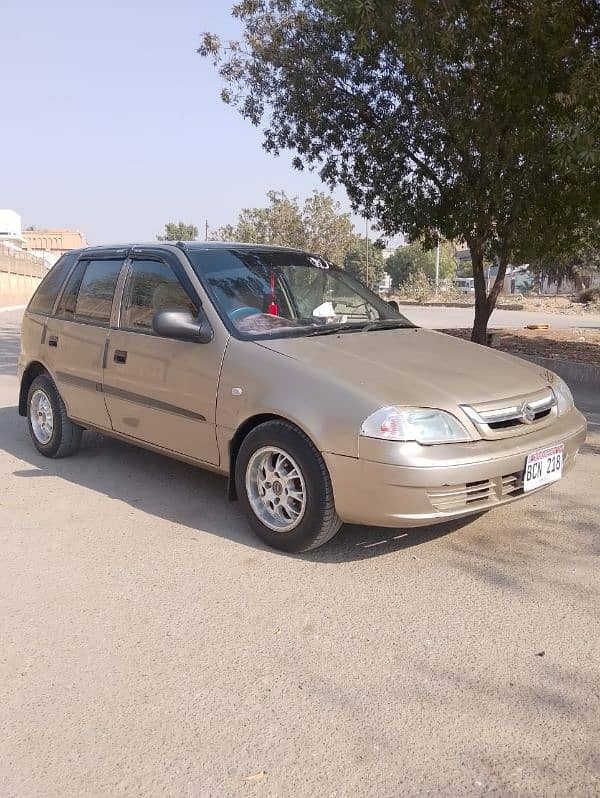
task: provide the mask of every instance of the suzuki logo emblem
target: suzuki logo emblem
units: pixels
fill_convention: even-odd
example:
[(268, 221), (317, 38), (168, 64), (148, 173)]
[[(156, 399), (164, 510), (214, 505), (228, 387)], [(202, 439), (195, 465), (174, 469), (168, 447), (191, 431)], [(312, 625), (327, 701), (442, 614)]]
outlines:
[(535, 420), (535, 412), (531, 406), (525, 402), (520, 406), (520, 414), (522, 422), (526, 424), (532, 424)]

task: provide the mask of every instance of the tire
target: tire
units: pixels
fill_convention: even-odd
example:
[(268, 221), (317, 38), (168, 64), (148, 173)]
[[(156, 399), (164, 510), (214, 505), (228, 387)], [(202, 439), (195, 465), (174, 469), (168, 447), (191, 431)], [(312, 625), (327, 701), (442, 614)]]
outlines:
[(83, 429), (69, 420), (64, 403), (52, 379), (47, 375), (40, 375), (34, 379), (28, 391), (27, 404), (27, 416), (29, 429), (32, 440), (38, 451), (46, 457), (55, 458), (65, 457), (74, 453), (79, 449)]
[(269, 421), (253, 429), (242, 442), (236, 459), (235, 478), (237, 495), (257, 536), (272, 547), (293, 553), (299, 553), (320, 547), (337, 533), (342, 523), (336, 513), (331, 482), (324, 460), (310, 439), (292, 424), (284, 421)]

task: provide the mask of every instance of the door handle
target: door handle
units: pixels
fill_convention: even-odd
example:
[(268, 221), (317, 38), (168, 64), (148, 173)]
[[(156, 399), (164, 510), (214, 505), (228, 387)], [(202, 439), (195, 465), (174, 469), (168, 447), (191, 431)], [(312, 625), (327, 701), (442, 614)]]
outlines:
[(115, 350), (114, 355), (114, 362), (122, 364), (126, 363), (127, 356), (127, 352), (123, 350)]
[(55, 349), (58, 345), (58, 336), (56, 335), (51, 335), (48, 339), (48, 346), (51, 347), (55, 347)]

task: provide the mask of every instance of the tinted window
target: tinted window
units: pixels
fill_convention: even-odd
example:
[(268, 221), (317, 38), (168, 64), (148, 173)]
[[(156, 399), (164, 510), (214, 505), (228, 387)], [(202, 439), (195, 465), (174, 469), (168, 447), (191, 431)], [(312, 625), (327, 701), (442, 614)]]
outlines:
[(152, 318), (157, 310), (168, 308), (189, 311), (195, 316), (199, 312), (171, 268), (163, 262), (152, 260), (136, 260), (132, 264), (124, 295), (120, 327), (147, 333), (152, 333)]
[(58, 315), (69, 318), (105, 325), (109, 323), (113, 298), (117, 280), (122, 264), (122, 258), (113, 260), (98, 260), (84, 261), (79, 264), (71, 276), (61, 298), (58, 310)]
[(29, 311), (46, 315), (50, 314), (59, 291), (76, 256), (63, 255), (54, 265), (49, 271), (42, 281), (30, 302), (28, 308)]
[(72, 318), (74, 314), (77, 296), (84, 272), (87, 265), (87, 261), (80, 261), (72, 273), (67, 283), (63, 292), (57, 308), (57, 315), (63, 317)]

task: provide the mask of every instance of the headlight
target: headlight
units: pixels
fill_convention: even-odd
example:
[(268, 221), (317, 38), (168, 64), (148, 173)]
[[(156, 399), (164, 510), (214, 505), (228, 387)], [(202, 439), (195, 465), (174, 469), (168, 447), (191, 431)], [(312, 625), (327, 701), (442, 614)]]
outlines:
[(566, 382), (562, 378), (555, 374), (552, 384), (552, 388), (557, 404), (557, 411), (559, 416), (565, 414), (573, 408), (574, 402), (571, 392)]
[(415, 441), (421, 444), (430, 444), (471, 441), (471, 438), (461, 423), (453, 416), (445, 411), (427, 408), (418, 408), (384, 407), (370, 415), (362, 424), (360, 432), (362, 436), (393, 441)]

